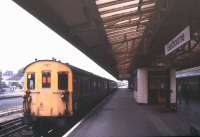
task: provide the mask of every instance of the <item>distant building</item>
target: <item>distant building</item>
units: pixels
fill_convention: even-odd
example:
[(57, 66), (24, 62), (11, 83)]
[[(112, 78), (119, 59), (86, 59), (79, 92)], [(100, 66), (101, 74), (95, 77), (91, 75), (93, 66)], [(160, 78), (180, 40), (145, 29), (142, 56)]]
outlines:
[(0, 69), (0, 92), (1, 92), (3, 87), (2, 86), (2, 71)]
[(14, 74), (13, 71), (8, 70), (6, 71), (2, 74), (2, 81), (6, 83), (7, 85), (7, 79), (11, 78)]
[(8, 70), (3, 73), (2, 74), (2, 86), (3, 84), (6, 89), (8, 88), (8, 91), (13, 91), (17, 89), (22, 89), (23, 87), (23, 69), (21, 69), (15, 74), (14, 75), (13, 71), (8, 71)]
[(0, 93), (5, 92), (3, 91), (7, 91), (5, 90), (9, 88), (8, 87), (5, 82), (3, 77), (3, 73), (0, 69)]
[(8, 79), (6, 80), (11, 89), (14, 90), (17, 88), (18, 88), (22, 89), (23, 87), (23, 73), (24, 72), (20, 71)]
[(2, 82), (2, 71), (0, 69), (0, 86)]

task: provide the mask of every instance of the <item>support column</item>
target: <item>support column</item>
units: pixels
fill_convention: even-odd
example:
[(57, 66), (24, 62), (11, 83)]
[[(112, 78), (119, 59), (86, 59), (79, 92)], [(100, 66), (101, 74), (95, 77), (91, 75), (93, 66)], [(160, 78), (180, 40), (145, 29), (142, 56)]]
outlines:
[(137, 103), (141, 103), (146, 104), (148, 103), (148, 72), (146, 68), (141, 68), (137, 70), (137, 89), (135, 97), (137, 102)]

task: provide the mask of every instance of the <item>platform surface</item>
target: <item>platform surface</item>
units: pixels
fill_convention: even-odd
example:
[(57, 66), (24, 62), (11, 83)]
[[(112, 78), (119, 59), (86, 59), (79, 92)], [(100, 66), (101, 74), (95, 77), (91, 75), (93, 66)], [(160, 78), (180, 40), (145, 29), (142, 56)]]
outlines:
[(196, 122), (200, 120), (200, 112), (198, 111), (199, 105), (178, 105), (178, 112), (165, 112), (161, 111), (160, 106), (156, 105), (144, 105), (138, 104), (134, 101), (133, 96), (133, 92), (131, 92), (126, 89), (119, 89), (98, 107), (94, 112), (69, 135), (69, 137), (130, 137), (137, 136), (135, 137), (142, 136), (181, 136), (190, 135), (190, 125), (191, 121), (196, 121)]

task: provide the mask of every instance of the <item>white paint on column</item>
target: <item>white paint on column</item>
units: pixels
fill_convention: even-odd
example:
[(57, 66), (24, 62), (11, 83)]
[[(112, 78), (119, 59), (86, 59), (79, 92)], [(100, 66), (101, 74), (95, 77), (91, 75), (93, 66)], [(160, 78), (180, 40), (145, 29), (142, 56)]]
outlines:
[(137, 70), (137, 86), (138, 84), (137, 90), (137, 94), (136, 96), (137, 100), (136, 98), (137, 103), (146, 103), (144, 104), (148, 103), (148, 73), (147, 69), (143, 68), (141, 68)]
[(173, 69), (171, 70), (170, 71), (170, 89), (172, 90), (170, 102), (172, 103), (176, 103), (176, 71), (177, 70)]

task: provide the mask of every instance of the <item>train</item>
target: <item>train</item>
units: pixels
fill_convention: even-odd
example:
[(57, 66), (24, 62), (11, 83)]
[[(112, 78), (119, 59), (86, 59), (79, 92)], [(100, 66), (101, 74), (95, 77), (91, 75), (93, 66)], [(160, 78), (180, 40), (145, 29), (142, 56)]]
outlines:
[(113, 92), (117, 87), (117, 82), (101, 77), (89, 72), (82, 70), (67, 63), (63, 63), (54, 59), (52, 60), (36, 60), (28, 65), (24, 69), (24, 102), (23, 100), (24, 116), (26, 121), (37, 124), (41, 121), (52, 121), (56, 124), (61, 125), (74, 118), (79, 117), (82, 113), (91, 108), (105, 97)]
[(178, 71), (176, 73), (177, 86), (181, 85), (182, 87), (184, 84), (189, 86), (190, 90), (190, 99), (194, 101), (200, 101), (200, 66), (197, 66), (199, 67), (189, 68), (184, 70)]

